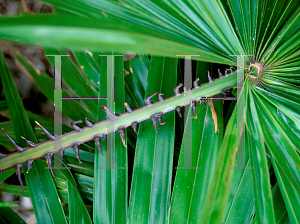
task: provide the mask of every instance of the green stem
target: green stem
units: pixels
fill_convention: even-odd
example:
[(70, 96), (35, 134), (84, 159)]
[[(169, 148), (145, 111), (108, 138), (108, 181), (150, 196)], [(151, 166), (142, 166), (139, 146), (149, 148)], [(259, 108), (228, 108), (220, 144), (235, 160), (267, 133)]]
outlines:
[[(163, 102), (159, 102), (154, 103), (150, 106), (144, 106), (132, 111), (134, 112), (120, 114), (118, 118), (112, 121), (107, 120), (107, 119), (97, 123), (95, 123), (93, 127), (85, 127), (80, 131), (76, 131), (76, 130), (69, 132), (57, 137), (62, 143), (62, 148), (66, 148), (73, 146), (74, 143), (81, 143), (86, 142), (92, 139), (96, 136), (108, 134), (117, 131), (119, 127), (128, 127), (134, 122), (141, 122), (150, 118), (151, 115), (162, 112), (165, 113), (172, 111), (178, 106), (190, 105), (191, 100), (200, 100), (200, 97), (209, 97), (218, 94), (224, 89), (236, 86), (237, 84), (237, 75), (236, 72), (222, 79), (218, 79), (211, 83), (203, 85), (196, 89), (186, 91), (185, 93), (167, 98)], [(8, 169), (19, 163), (24, 163), (29, 160), (43, 157), (48, 153), (57, 153), (61, 148), (55, 148), (54, 142), (57, 140), (48, 140), (37, 144), (36, 148), (27, 147), (25, 152), (19, 153), (14, 153), (1, 159), (0, 170)]]

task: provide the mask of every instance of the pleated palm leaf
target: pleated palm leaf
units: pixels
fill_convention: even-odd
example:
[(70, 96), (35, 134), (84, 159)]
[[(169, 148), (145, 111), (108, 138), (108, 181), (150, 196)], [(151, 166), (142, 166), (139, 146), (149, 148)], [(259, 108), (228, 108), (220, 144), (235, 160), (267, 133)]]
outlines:
[[(191, 119), (193, 111), (189, 111), (184, 131), (178, 163), (178, 169), (174, 170), (173, 157), (177, 156), (173, 146), (181, 143), (175, 130), (175, 114), (173, 110), (162, 117), (166, 124), (158, 127), (158, 133), (153, 129), (151, 119), (140, 124), (136, 145), (133, 132), (127, 128), (128, 153), (119, 136), (111, 134), (115, 141), (115, 166), (122, 169), (99, 169), (107, 166), (106, 153), (81, 151), (82, 165), (75, 160), (75, 154), (70, 150), (66, 150), (66, 161), (73, 169), (54, 169), (55, 182), (52, 178), (44, 160), (36, 160), (31, 170), (25, 175), (27, 186), (23, 195), (31, 197), (38, 223), (67, 223), (66, 218), (71, 223), (112, 223), (300, 223), (300, 160), (299, 156), (300, 142), (300, 88), (300, 56), (300, 6), (297, 0), (283, 1), (251, 0), (247, 1), (197, 0), (146, 1), (134, 0), (113, 1), (103, 0), (92, 1), (88, 0), (47, 0), (54, 8), (54, 14), (43, 15), (39, 14), (0, 18), (0, 38), (6, 41), (43, 46), (46, 55), (68, 54), (60, 48), (70, 48), (85, 77), (69, 58), (62, 59), (64, 81), (77, 96), (94, 97), (106, 97), (108, 83), (110, 78), (106, 60), (96, 55), (129, 52), (138, 52), (142, 55), (124, 64), (122, 57), (115, 59), (115, 81), (116, 96), (115, 112), (119, 114), (125, 112), (124, 101), (134, 108), (142, 106), (145, 97), (155, 92), (162, 92), (166, 98), (174, 94), (173, 89), (177, 84), (177, 76), (183, 78), (177, 71), (179, 55), (201, 55), (192, 59), (197, 60), (196, 78), (206, 84), (206, 71), (211, 69), (211, 63), (223, 64), (226, 68), (239, 66), (238, 71), (224, 78), (200, 87), (203, 91), (201, 97), (215, 95), (225, 88), (232, 87), (240, 93), (238, 106), (236, 110), (223, 111), (222, 101), (210, 101), (206, 106), (202, 103), (196, 110), (197, 119)], [(12, 125), (10, 134), (21, 145), (21, 135), (32, 141), (37, 142), (29, 120), (37, 119), (36, 115), (26, 113), (9, 72), (2, 56), (1, 77)], [(71, 103), (62, 111), (73, 120), (87, 118), (94, 121), (104, 120), (106, 116), (99, 108), (104, 103), (93, 101), (80, 106)], [(16, 63), (33, 78), (43, 94), (53, 101), (52, 86), (45, 84), (54, 81), (45, 74), (37, 72), (22, 54), (14, 54)], [(236, 162), (236, 150), (240, 143), (245, 146), (245, 166), (249, 169), (232, 169)], [(236, 142), (236, 138), (243, 139), (242, 132), (236, 134), (237, 116), (244, 117), (245, 141)], [(188, 156), (186, 148), (191, 148), (192, 166), (187, 169), (184, 155)], [(238, 76), (241, 71), (245, 72), (244, 84), (236, 89)], [(44, 126), (53, 131), (53, 122), (44, 120)], [(8, 170), (3, 173), (1, 182), (15, 171)], [(67, 212), (62, 209), (61, 202), (68, 203)], [(3, 145), (10, 146), (7, 140), (1, 140)], [(222, 117), (226, 112), (231, 116), (226, 119)], [(133, 171), (128, 173), (130, 165), (133, 164)], [(151, 62), (143, 53), (151, 55)], [(176, 177), (172, 182), (172, 175), (176, 170)], [(135, 149), (134, 162), (131, 148)], [(93, 201), (92, 206), (87, 204), (87, 200)], [(54, 65), (54, 58), (48, 60)], [(132, 176), (130, 186), (127, 181)], [(13, 193), (13, 188), (5, 190)], [(92, 209), (92, 219), (88, 214)], [(274, 172), (276, 178), (270, 179)], [(70, 131), (67, 126), (63, 131)], [(241, 60), (245, 66), (240, 67)]]

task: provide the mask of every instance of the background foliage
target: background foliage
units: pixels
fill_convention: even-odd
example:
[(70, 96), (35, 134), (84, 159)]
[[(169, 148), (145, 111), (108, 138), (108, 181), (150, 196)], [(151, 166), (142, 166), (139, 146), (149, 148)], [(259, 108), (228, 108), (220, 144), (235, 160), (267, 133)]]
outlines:
[[(67, 89), (62, 92), (63, 97), (75, 96), (82, 97), (105, 97), (107, 85), (106, 59), (98, 54), (116, 54), (126, 52), (141, 52), (135, 58), (125, 61), (120, 57), (115, 61), (116, 81), (116, 113), (124, 113), (124, 101), (134, 108), (142, 107), (145, 96), (157, 91), (164, 93), (166, 97), (173, 95), (173, 88), (183, 80), (183, 61), (174, 56), (180, 54), (200, 54), (202, 57), (195, 57), (193, 78), (199, 78), (201, 83), (207, 83), (207, 70), (217, 78), (217, 68), (222, 71), (236, 65), (236, 58), (229, 55), (245, 55), (245, 80), (244, 85), (246, 166), (254, 169), (227, 169), (234, 166), (236, 143), (236, 113), (243, 113), (243, 107), (235, 108), (235, 102), (227, 103), (220, 101), (209, 102), (206, 107), (202, 104), (197, 107), (197, 120), (191, 118), (191, 109), (186, 123), (172, 111), (162, 117), (166, 124), (158, 128), (158, 135), (153, 128), (151, 119), (141, 123), (137, 137), (130, 127), (127, 131), (128, 150), (123, 146), (119, 136), (115, 135), (116, 149), (116, 166), (125, 167), (119, 170), (97, 169), (107, 164), (91, 142), (82, 145), (80, 155), (83, 163), (79, 164), (72, 150), (67, 148), (64, 161), (71, 169), (55, 169), (56, 180), (52, 179), (43, 159), (36, 161), (29, 173), (24, 175), (27, 185), (22, 193), (18, 186), (1, 185), (0, 190), (31, 197), (38, 223), (126, 223), (296, 223), (300, 223), (300, 163), (299, 70), (300, 5), (297, 0), (283, 1), (253, 0), (249, 1), (197, 0), (146, 1), (132, 0), (115, 1), (101, 0), (94, 1), (68, 0), (64, 1), (48, 0), (54, 9), (54, 13), (33, 15), (24, 12), (19, 16), (0, 18), (0, 36), (2, 40), (42, 46), (45, 54), (66, 54), (70, 52), (74, 57), (63, 57), (63, 79)], [(47, 139), (32, 121), (37, 120), (53, 133), (53, 120), (25, 111), (9, 70), (1, 53), (1, 79), (6, 99), (1, 102), (1, 111), (8, 111), (7, 116), (10, 120), (1, 122), (1, 126), (21, 145), (21, 135), (35, 142)], [(13, 52), (13, 58), (22, 71), (29, 75), (43, 94), (53, 103), (53, 78), (38, 69), (21, 52)], [(105, 113), (98, 108), (104, 103), (100, 101), (64, 101), (62, 112), (72, 120), (87, 118), (93, 121), (105, 120)], [(183, 166), (185, 147), (192, 148), (193, 167), (201, 167), (201, 169), (174, 169)], [(0, 133), (1, 145), (11, 147), (4, 133)], [(0, 178), (1, 183), (12, 174), (12, 170), (6, 170)], [(217, 117), (218, 132), (216, 132), (214, 113)], [(71, 130), (66, 123), (62, 131)], [(3, 220), (10, 224), (9, 219), (3, 215)], [(47, 57), (49, 63), (53, 64), (53, 58)], [(185, 141), (191, 134), (193, 141)], [(256, 66), (262, 64), (262, 72)]]

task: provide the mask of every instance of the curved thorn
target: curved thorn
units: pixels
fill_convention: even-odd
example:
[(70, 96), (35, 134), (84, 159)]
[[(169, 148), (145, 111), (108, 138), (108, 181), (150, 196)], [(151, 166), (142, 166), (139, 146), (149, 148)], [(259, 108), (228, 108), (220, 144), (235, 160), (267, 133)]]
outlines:
[(127, 111), (129, 113), (133, 112), (129, 105), (125, 102), (124, 104)]
[(73, 146), (74, 152), (80, 164), (81, 163), (82, 163), (80, 159), (79, 150), (79, 144), (77, 143), (76, 142)]
[(196, 119), (197, 119), (196, 109), (197, 103), (197, 101), (192, 101), (192, 104), (193, 116), (194, 114), (193, 118)]
[(209, 83), (213, 82), (213, 81), (210, 75), (210, 72), (208, 70), (208, 77)]
[(206, 108), (206, 99), (201, 99), (201, 103), (202, 101), (204, 105)]
[(166, 122), (162, 122), (162, 117), (163, 113), (159, 113), (157, 116), (159, 124), (162, 125), (166, 124), (164, 123)]
[(4, 132), (5, 133), (9, 140), (17, 151), (20, 152), (22, 152), (26, 149), (16, 143), (9, 135), (4, 129), (5, 128), (2, 128)]
[(136, 134), (138, 134), (138, 130), (137, 132), (138, 126), (138, 122), (133, 122), (132, 125), (133, 129)]
[(181, 114), (181, 108), (182, 107), (178, 106), (175, 108), (178, 113), (180, 117), (182, 117)]
[(105, 133), (102, 137), (103, 141), (104, 139), (105, 141), (106, 135)]
[(230, 67), (230, 69), (231, 75), (234, 71), (233, 70), (233, 67)]
[(198, 84), (199, 78), (195, 78), (197, 79), (193, 82), (194, 89), (198, 88), (200, 86)]
[(33, 160), (31, 159), (32, 160), (28, 160), (27, 163), (27, 169), (26, 173), (28, 173), (32, 166)]
[(176, 96), (181, 94), (179, 90), (180, 87), (184, 85), (181, 83), (179, 85), (174, 88), (174, 95)]
[(227, 92), (227, 97), (229, 97), (231, 92), (231, 89), (228, 89)]
[(118, 127), (118, 131), (122, 140), (123, 145), (126, 147), (127, 147), (125, 143), (125, 128), (124, 127), (120, 127), (119, 129)]
[(33, 142), (28, 140), (22, 136), (20, 137), (25, 140), (27, 144), (31, 147), (35, 147), (38, 145)]
[(56, 137), (47, 130), (41, 125), (36, 121), (35, 122), (45, 133), (51, 140), (55, 140)]
[(230, 89), (224, 89), (220, 92), (225, 96), (223, 97), (228, 97), (230, 94)]
[(61, 160), (63, 160), (63, 159), (65, 148), (61, 148), (63, 149), (60, 149)]
[(160, 102), (163, 102), (164, 100), (163, 96), (164, 94), (163, 93), (159, 93), (158, 96)]
[(96, 137), (95, 136), (95, 140), (94, 138), (97, 147), (100, 152), (102, 156), (104, 156), (101, 146), (101, 137), (103, 136), (100, 135)]
[(22, 164), (16, 164), (15, 169), (16, 174), (17, 176), (22, 189), (24, 192), (24, 188), (21, 178), (21, 172)]
[(157, 126), (157, 119), (156, 114), (152, 115), (150, 117), (151, 121), (152, 120), (155, 131), (158, 133)]
[(116, 115), (106, 107), (101, 105), (100, 107), (103, 109), (107, 116), (107, 119), (111, 121), (116, 119), (119, 117)]
[(45, 156), (47, 164), (50, 170), (52, 176), (55, 180), (54, 172), (53, 174), (52, 161), (52, 157), (53, 153), (47, 153)]
[(80, 121), (73, 121), (72, 120), (71, 125), (75, 130), (80, 131), (83, 129), (76, 125), (79, 123), (82, 123), (82, 120), (78, 120)]
[(101, 137), (99, 136), (98, 138), (98, 136), (94, 138), (95, 143), (102, 156), (104, 156), (101, 146)]
[(146, 106), (150, 106), (152, 103), (151, 98), (157, 94), (159, 92), (156, 92), (146, 97), (145, 100)]
[(228, 76), (228, 71), (230, 71), (230, 69), (226, 69), (225, 72), (225, 77)]
[(223, 76), (219, 69), (218, 68), (219, 79), (222, 79), (223, 77)]
[(85, 121), (88, 127), (93, 127), (94, 124), (86, 118), (85, 117)]

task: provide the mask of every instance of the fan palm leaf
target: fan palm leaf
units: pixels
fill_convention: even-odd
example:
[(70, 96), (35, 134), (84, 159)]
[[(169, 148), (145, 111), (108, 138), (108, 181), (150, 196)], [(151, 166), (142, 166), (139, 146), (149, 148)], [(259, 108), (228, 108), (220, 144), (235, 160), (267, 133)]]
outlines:
[[(300, 55), (300, 6), (297, 0), (274, 1), (260, 0), (189, 0), (151, 1), (127, 0), (119, 1), (99, 0), (95, 1), (71, 0), (62, 1), (54, 0), (46, 0), (55, 8), (54, 15), (26, 15), (0, 18), (0, 36), (2, 40), (29, 44), (40, 45), (50, 52), (50, 48), (69, 48), (76, 52), (90, 51), (111, 53), (138, 52), (154, 55), (151, 59), (147, 83), (131, 92), (132, 97), (136, 91), (139, 98), (130, 97), (138, 106), (144, 95), (164, 89), (168, 95), (172, 86), (176, 85), (176, 55), (201, 55), (192, 59), (200, 61), (223, 64), (229, 67), (238, 65), (237, 59), (243, 57), (245, 66), (238, 69), (245, 71), (245, 78), (239, 98), (245, 100), (245, 107), (241, 106), (234, 111), (224, 128), (222, 118), (216, 124), (222, 127), (216, 135), (214, 116), (222, 117), (222, 107), (215, 102), (206, 107), (202, 105), (197, 109), (198, 121), (188, 119), (185, 125), (178, 166), (184, 164), (185, 147), (191, 147), (193, 155), (198, 159), (195, 164), (203, 169), (177, 170), (174, 184), (171, 195), (171, 159), (173, 155), (174, 127), (174, 115), (172, 111), (166, 118), (169, 124), (159, 129), (161, 136), (148, 128), (150, 121), (143, 123), (137, 140), (129, 202), (127, 207), (127, 156), (121, 143), (117, 142), (116, 151), (120, 159), (118, 163), (125, 171), (94, 171), (94, 222), (113, 223), (163, 223), (228, 223), (238, 217), (237, 223), (248, 223), (255, 216), (256, 223), (281, 223), (283, 215), (278, 212), (275, 200), (283, 200), (290, 223), (300, 223), (300, 173), (299, 151), (300, 147), (300, 87)], [(234, 166), (236, 151), (236, 113), (245, 114), (245, 165), (253, 170), (227, 169)], [(91, 109), (91, 116), (98, 119), (103, 118), (97, 111), (97, 105), (88, 101), (85, 106)], [(120, 112), (125, 99), (125, 92), (120, 92), (116, 108)], [(93, 88), (84, 87), (86, 94), (97, 94), (97, 88), (94, 80), (90, 82)], [(96, 152), (95, 157), (95, 169), (106, 161)], [(270, 177), (270, 167), (274, 169), (277, 185), (273, 186)], [(95, 72), (103, 82), (107, 82), (104, 70)], [(80, 72), (71, 69), (77, 67), (70, 64), (68, 68), (80, 79)], [(192, 144), (184, 140), (192, 129)], [(81, 82), (75, 82), (76, 86), (69, 83), (74, 92)], [(15, 113), (14, 128), (19, 129), (15, 124), (20, 124)], [(128, 83), (119, 83), (119, 88), (123, 90)], [(171, 150), (166, 155), (162, 151), (164, 146)], [(105, 91), (100, 86), (98, 92), (101, 97)], [(13, 104), (8, 104), (9, 110), (15, 110)], [(75, 58), (80, 62), (80, 53), (75, 54)], [(24, 130), (15, 130), (16, 134), (23, 134)], [(33, 195), (33, 187), (29, 185), (29, 192)], [(119, 69), (123, 70), (123, 63), (119, 62)], [(77, 192), (77, 188), (72, 188), (73, 194)], [(26, 121), (25, 110), (21, 110)], [(210, 145), (204, 138), (210, 139)], [(197, 74), (201, 80), (204, 76)], [(5, 93), (13, 94), (7, 89)], [(109, 186), (112, 181), (115, 185)], [(68, 186), (72, 183), (69, 179)]]

